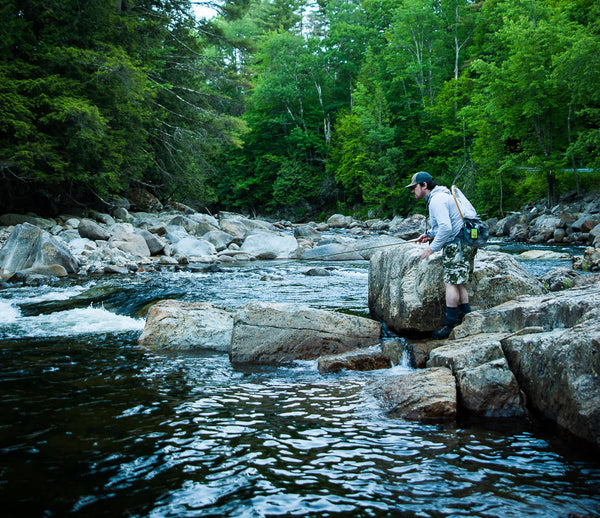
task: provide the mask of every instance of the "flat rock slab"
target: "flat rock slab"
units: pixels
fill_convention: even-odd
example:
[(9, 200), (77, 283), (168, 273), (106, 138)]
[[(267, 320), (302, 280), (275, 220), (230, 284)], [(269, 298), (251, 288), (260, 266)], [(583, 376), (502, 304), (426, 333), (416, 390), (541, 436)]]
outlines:
[(441, 367), (418, 370), (404, 375), (390, 377), (380, 381), (372, 387), (375, 397), (380, 401), (381, 405), (389, 416), (426, 422), (434, 422), (455, 420), (457, 412), (457, 395), (455, 379), (450, 369)]
[(455, 374), (460, 370), (467, 368), (473, 368), (493, 360), (504, 358), (504, 354), (499, 340), (507, 335), (497, 334), (485, 334), (471, 337), (460, 340), (446, 340), (442, 342), (440, 346), (431, 351), (427, 367), (447, 367)]
[(233, 316), (224, 310), (208, 303), (192, 303), (174, 300), (166, 300), (158, 302), (151, 307), (147, 318), (145, 327), (138, 341), (139, 345), (152, 349), (192, 350), (199, 348), (206, 348), (225, 352), (229, 350), (233, 326)]
[(239, 310), (235, 317), (230, 352), (230, 360), (234, 363), (276, 364), (290, 362), (296, 360), (314, 360), (323, 355), (344, 353), (351, 350), (374, 345), (379, 342), (381, 335), (381, 328), (379, 323), (371, 319), (293, 304), (273, 303), (250, 303)]
[(467, 315), (461, 325), (457, 327), (453, 331), (455, 338), (459, 338), (482, 333), (503, 333), (510, 334), (531, 327), (541, 327), (547, 331), (557, 328), (570, 328), (578, 324), (588, 312), (600, 306), (600, 284), (594, 284), (589, 286), (580, 287), (552, 293), (548, 295), (522, 296), (486, 310), (475, 311)]

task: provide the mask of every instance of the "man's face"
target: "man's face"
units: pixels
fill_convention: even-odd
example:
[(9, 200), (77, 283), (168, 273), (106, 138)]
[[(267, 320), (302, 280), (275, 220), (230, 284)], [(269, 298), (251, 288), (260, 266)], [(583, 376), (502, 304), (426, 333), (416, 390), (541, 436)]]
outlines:
[(426, 198), (427, 194), (426, 190), (427, 189), (423, 188), (422, 184), (416, 184), (411, 190), (413, 193), (416, 199), (421, 200)]

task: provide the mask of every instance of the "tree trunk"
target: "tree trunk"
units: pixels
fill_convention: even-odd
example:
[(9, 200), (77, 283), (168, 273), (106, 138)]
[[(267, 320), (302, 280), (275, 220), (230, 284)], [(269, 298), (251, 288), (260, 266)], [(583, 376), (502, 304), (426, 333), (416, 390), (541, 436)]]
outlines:
[(556, 180), (555, 173), (551, 171), (547, 172), (548, 195), (548, 203), (549, 207), (555, 206), (557, 202), (556, 189)]

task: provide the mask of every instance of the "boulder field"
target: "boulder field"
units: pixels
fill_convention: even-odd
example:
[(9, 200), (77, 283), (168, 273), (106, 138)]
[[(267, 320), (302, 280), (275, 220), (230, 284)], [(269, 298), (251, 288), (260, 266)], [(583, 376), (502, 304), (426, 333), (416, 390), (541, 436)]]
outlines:
[[(408, 339), (408, 350), (414, 365), (421, 368), (411, 375), (424, 378), (429, 392), (432, 384), (438, 384), (444, 399), (450, 398), (445, 374), (440, 376), (440, 369), (445, 369), (454, 376), (458, 413), (488, 417), (519, 417), (529, 413), (554, 422), (574, 435), (600, 447), (600, 282), (597, 275), (586, 276), (590, 282), (572, 288), (550, 292), (544, 283), (532, 277), (500, 252), (480, 252), (476, 256), (474, 280), (469, 287), (474, 311), (467, 315), (448, 340), (437, 341)], [(417, 330), (424, 331), (435, 329), (439, 322), (444, 301), (444, 290), (441, 284), (441, 267), (436, 258), (428, 262), (415, 260), (419, 251), (400, 248), (378, 252), (371, 260), (369, 283), (369, 304), (373, 314), (398, 333)], [(391, 414), (409, 417), (414, 414), (413, 404), (406, 400), (406, 379), (386, 378), (373, 388), (375, 395), (383, 399)], [(428, 419), (454, 419), (455, 413), (451, 406), (439, 405), (447, 414), (434, 416), (428, 413)]]

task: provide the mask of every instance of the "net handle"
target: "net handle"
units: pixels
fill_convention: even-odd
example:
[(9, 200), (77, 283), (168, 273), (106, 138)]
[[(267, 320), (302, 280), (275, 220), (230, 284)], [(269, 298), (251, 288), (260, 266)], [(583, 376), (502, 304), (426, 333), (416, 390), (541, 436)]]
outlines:
[(453, 185), (451, 187), (451, 192), (458, 209), (460, 215), (463, 220), (465, 219), (463, 215), (458, 202), (454, 190), (455, 192), (456, 187), (457, 186)]

